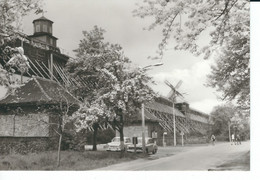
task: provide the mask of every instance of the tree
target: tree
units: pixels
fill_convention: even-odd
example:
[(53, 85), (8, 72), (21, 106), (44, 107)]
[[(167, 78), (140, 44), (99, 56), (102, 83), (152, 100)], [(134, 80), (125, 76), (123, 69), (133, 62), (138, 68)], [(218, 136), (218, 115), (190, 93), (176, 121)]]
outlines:
[(91, 126), (97, 132), (98, 125), (109, 124), (120, 133), (121, 148), (123, 145), (123, 132), (124, 122), (128, 119), (125, 119), (135, 113), (138, 108), (140, 108), (142, 102), (153, 99), (154, 93), (146, 83), (150, 82), (151, 78), (146, 75), (144, 70), (137, 68), (131, 68), (131, 61), (123, 55), (122, 49), (119, 45), (115, 45), (103, 42), (104, 37), (103, 36), (104, 30), (95, 26), (91, 32), (83, 31), (84, 39), (80, 41), (79, 47), (76, 51), (77, 55), (77, 59), (69, 63), (67, 67), (69, 72), (74, 78), (80, 78), (86, 85), (75, 89), (79, 96), (84, 101), (83, 105), (76, 115), (79, 128)]
[(13, 64), (14, 64), (22, 70), (25, 68), (24, 63), (20, 63), (24, 59), (21, 53), (19, 58), (17, 52), (20, 52), (19, 49), (9, 47), (8, 44), (18, 38), (21, 38), (19, 32), (21, 30), (22, 18), (32, 11), (35, 11), (36, 14), (40, 13), (41, 11), (42, 4), (40, 0), (1, 0), (0, 3), (0, 85), (3, 85), (9, 87), (12, 82), (10, 82), (10, 76), (12, 73), (4, 68), (3, 65), (12, 58), (14, 59)]
[(151, 78), (145, 74), (145, 70), (138, 68), (133, 69), (129, 68), (131, 62), (122, 57), (119, 59), (111, 63), (107, 64), (106, 69), (101, 69), (101, 78), (104, 78), (107, 83), (105, 88), (101, 89), (98, 101), (103, 102), (115, 118), (112, 119), (112, 125), (120, 134), (121, 150), (123, 150), (123, 145), (124, 139), (123, 130), (125, 122), (131, 119), (141, 107), (141, 104), (147, 101), (151, 101), (156, 95), (147, 83), (151, 82)]
[(99, 128), (104, 122), (103, 116), (96, 110), (101, 109), (97, 106), (100, 104), (95, 101), (98, 95), (97, 91), (104, 86), (105, 82), (99, 78), (99, 69), (105, 68), (105, 64), (109, 62), (114, 61), (118, 55), (116, 52), (118, 52), (122, 49), (119, 45), (115, 44), (111, 44), (107, 42), (104, 42), (104, 36), (105, 30), (96, 26), (92, 30), (88, 31), (83, 31), (84, 38), (80, 41), (79, 46), (74, 52), (76, 52), (76, 59), (72, 59), (67, 63), (66, 68), (70, 76), (81, 82), (80, 85), (68, 88), (82, 101), (82, 106), (80, 110), (79, 109), (79, 114), (87, 114), (87, 121), (92, 121), (91, 126), (94, 130), (93, 143), (93, 150), (96, 150), (96, 142), (97, 132)]
[(103, 69), (99, 69), (99, 78), (102, 83), (103, 81), (103, 86), (96, 90), (96, 98), (88, 108), (86, 108), (85, 114), (79, 113), (77, 116), (79, 127), (88, 127), (96, 122), (100, 123), (101, 118), (105, 123), (110, 124), (113, 128), (119, 132), (120, 135), (121, 149), (123, 153), (124, 141), (124, 137), (123, 130), (125, 122), (130, 120), (140, 109), (142, 103), (153, 100), (156, 94), (153, 91), (147, 84), (151, 81), (151, 78), (146, 75), (144, 70), (139, 68), (129, 69), (130, 61), (119, 56), (120, 59), (107, 63)]
[(208, 86), (215, 88), (222, 93), (222, 100), (236, 100), (238, 107), (242, 110), (248, 110), (250, 107), (250, 80), (249, 51), (250, 47), (249, 40), (245, 37), (240, 35), (236, 37), (238, 38), (234, 38), (230, 45), (225, 48), (224, 47), (218, 57), (215, 65), (211, 67), (212, 70), (210, 75), (208, 75)]
[(54, 131), (58, 137), (57, 160), (57, 167), (61, 166), (60, 165), (61, 155), (61, 148), (64, 135), (66, 129), (66, 125), (73, 121), (72, 114), (74, 112), (79, 108), (78, 102), (79, 101), (69, 94), (67, 90), (62, 87), (61, 85), (57, 85), (52, 95), (57, 97), (48, 105), (39, 105), (36, 110), (40, 113), (47, 113), (55, 116), (55, 120), (44, 122), (44, 123)]
[(40, 0), (2, 0), (0, 3), (0, 46), (13, 39), (16, 38), (21, 27), (22, 22), (22, 18), (25, 16), (30, 12), (34, 10), (36, 14), (43, 12), (41, 8), (42, 4)]
[(224, 104), (226, 105), (221, 105), (214, 107), (214, 108), (210, 115), (211, 115), (213, 122), (214, 123), (212, 129), (212, 133), (216, 135), (227, 137), (229, 137), (229, 125), (232, 119), (235, 114), (236, 109), (235, 108), (232, 104)]
[[(249, 106), (249, 90), (248, 86), (249, 82), (249, 74), (250, 70), (249, 65), (249, 57), (250, 51), (249, 47), (250, 41), (250, 20), (249, 16), (250, 0), (211, 0), (203, 1), (189, 0), (185, 1), (179, 0), (144, 0), (144, 3), (134, 10), (134, 15), (143, 18), (151, 16), (155, 18), (155, 21), (147, 28), (150, 30), (154, 29), (157, 25), (162, 27), (163, 37), (162, 41), (159, 45), (159, 58), (161, 58), (167, 45), (172, 37), (174, 44), (175, 50), (186, 50), (196, 55), (204, 54), (204, 58), (206, 59), (214, 53), (218, 56), (217, 66), (212, 66), (212, 73), (209, 77), (209, 86), (216, 87), (219, 91), (223, 93), (222, 99), (232, 100), (236, 98), (239, 105), (246, 103), (247, 109)], [(204, 36), (208, 37), (209, 41), (206, 45), (200, 41)], [(219, 67), (225, 65), (224, 71)]]
[(71, 90), (83, 103), (86, 98), (90, 102), (92, 101), (92, 97), (95, 97), (96, 93), (95, 90), (102, 86), (103, 82), (101, 82), (98, 76), (98, 69), (103, 69), (106, 63), (112, 61), (118, 56), (117, 52), (121, 51), (121, 46), (117, 44), (111, 44), (107, 42), (104, 42), (104, 36), (105, 30), (96, 26), (92, 30), (88, 31), (83, 31), (84, 38), (80, 41), (78, 48), (73, 51), (77, 54), (75, 59), (70, 59), (66, 65), (66, 69), (70, 76), (74, 78), (79, 81), (81, 86), (74, 87), (70, 87)]
[(230, 136), (231, 132), (235, 134), (240, 134), (243, 139), (249, 138), (250, 130), (249, 111), (241, 111), (240, 108), (239, 108), (235, 106), (230, 103), (229, 103), (227, 104), (226, 104), (214, 107), (213, 112), (212, 110), (211, 115), (214, 125), (213, 123), (212, 132), (213, 134), (223, 136), (228, 138)]
[(90, 105), (88, 102), (84, 103), (82, 103), (80, 108), (75, 114), (74, 112), (73, 118), (75, 121), (76, 131), (78, 131), (78, 132), (86, 129), (89, 130), (93, 131), (93, 138), (92, 143), (93, 141), (93, 146), (92, 150), (95, 151), (97, 150), (97, 133), (99, 128), (107, 123), (106, 118), (107, 120), (110, 116), (109, 112), (103, 107), (105, 106), (100, 106), (96, 101), (92, 101)]

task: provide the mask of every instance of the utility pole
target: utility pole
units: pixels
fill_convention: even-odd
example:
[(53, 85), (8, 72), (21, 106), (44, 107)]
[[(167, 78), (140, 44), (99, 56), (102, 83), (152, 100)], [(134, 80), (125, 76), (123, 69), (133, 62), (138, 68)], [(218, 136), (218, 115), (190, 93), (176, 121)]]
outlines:
[(173, 126), (174, 140), (174, 146), (176, 146), (176, 121), (175, 117), (176, 119), (175, 112), (175, 93), (174, 91), (173, 102)]
[(146, 153), (145, 144), (145, 123), (144, 108), (144, 103), (142, 103), (141, 112), (142, 110), (142, 147), (143, 153)]
[(176, 138), (177, 140), (176, 135), (176, 120), (175, 105), (176, 95), (179, 96), (183, 97), (183, 95), (176, 90), (181, 86), (182, 82), (181, 80), (179, 81), (175, 87), (169, 82), (166, 80), (165, 79), (165, 84), (171, 88), (171, 91), (168, 96), (170, 100), (171, 99), (172, 100), (172, 104), (173, 120), (173, 127), (174, 141), (173, 143), (175, 147), (177, 145)]
[(229, 120), (228, 124), (229, 132), (229, 140), (231, 143), (231, 122)]
[[(146, 153), (145, 138), (145, 117), (144, 110), (145, 106), (144, 108), (144, 103), (142, 103), (141, 106), (142, 122), (142, 147), (143, 153)], [(161, 63), (157, 63), (155, 64), (146, 66), (140, 69), (147, 70), (147, 68), (158, 66), (160, 66), (164, 64), (160, 62)]]

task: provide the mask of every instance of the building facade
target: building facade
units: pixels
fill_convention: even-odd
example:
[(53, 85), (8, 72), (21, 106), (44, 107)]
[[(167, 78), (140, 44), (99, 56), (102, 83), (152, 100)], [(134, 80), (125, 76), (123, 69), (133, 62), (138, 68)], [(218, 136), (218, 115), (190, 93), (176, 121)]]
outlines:
[[(176, 135), (177, 145), (182, 144), (182, 136), (183, 134), (184, 144), (205, 143), (209, 142), (209, 133), (211, 129), (212, 123), (210, 122), (209, 115), (198, 111), (189, 107), (189, 104), (185, 102), (181, 103), (176, 103), (174, 113), (175, 111), (175, 115)], [(154, 138), (159, 146), (163, 146), (163, 139), (167, 145), (174, 145), (174, 140), (173, 109), (172, 102), (166, 98), (161, 97), (152, 102), (145, 104), (145, 136)], [(142, 125), (141, 112), (139, 112), (137, 116), (128, 121), (124, 129), (124, 136), (129, 137), (135, 136), (140, 137), (142, 136)]]
[[(12, 47), (22, 47), (24, 51), (24, 55), (28, 58), (29, 66), (30, 66), (28, 72), (20, 75), (18, 70), (13, 77), (22, 76), (24, 80), (21, 86), (16, 89), (13, 93), (7, 93), (6, 96), (0, 99), (0, 153), (3, 154), (12, 152), (23, 153), (57, 149), (59, 140), (59, 136), (57, 132), (60, 132), (64, 115), (70, 114), (79, 108), (79, 103), (77, 99), (65, 89), (63, 85), (68, 81), (63, 71), (63, 69), (69, 58), (67, 55), (61, 53), (60, 49), (57, 46), (57, 38), (52, 34), (53, 28), (52, 29), (53, 22), (45, 17), (42, 17), (33, 21), (34, 30), (34, 34), (30, 36), (19, 33), (17, 39), (8, 45)], [(6, 62), (1, 60), (3, 66)]]

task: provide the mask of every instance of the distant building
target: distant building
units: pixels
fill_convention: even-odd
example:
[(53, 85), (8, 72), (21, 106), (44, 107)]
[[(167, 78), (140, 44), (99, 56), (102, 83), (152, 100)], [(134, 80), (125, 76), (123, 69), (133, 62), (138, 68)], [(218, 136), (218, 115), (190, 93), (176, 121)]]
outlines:
[[(185, 102), (181, 103), (175, 103), (176, 127), (176, 134), (177, 144), (181, 144), (181, 133), (185, 134), (184, 135), (184, 144), (201, 143), (206, 143), (208, 140), (208, 131), (210, 131), (212, 123), (209, 118), (209, 115), (198, 111), (189, 107), (189, 104)], [(154, 138), (158, 145), (163, 145), (163, 133), (166, 132), (165, 141), (167, 145), (173, 145), (174, 140), (173, 129), (173, 113), (172, 102), (167, 99), (168, 98), (160, 97), (153, 102), (145, 104), (145, 136)], [(142, 135), (141, 116), (141, 112), (139, 112), (136, 117), (131, 118), (131, 120), (126, 122), (124, 129), (124, 136), (129, 137), (137, 136), (141, 137)]]

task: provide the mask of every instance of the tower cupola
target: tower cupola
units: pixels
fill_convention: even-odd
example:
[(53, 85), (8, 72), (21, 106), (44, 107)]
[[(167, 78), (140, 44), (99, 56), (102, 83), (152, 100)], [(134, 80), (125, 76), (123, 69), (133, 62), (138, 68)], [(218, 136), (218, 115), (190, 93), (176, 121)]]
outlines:
[(53, 23), (54, 22), (48, 19), (43, 16), (39, 18), (34, 20), (33, 22), (34, 28), (34, 34), (30, 36), (31, 38), (35, 39), (52, 46), (56, 47), (56, 44), (57, 38), (52, 35), (53, 31), (52, 25)]
[(53, 22), (52, 21), (48, 19), (43, 16), (39, 18), (34, 20), (33, 22), (34, 26), (34, 35), (40, 33), (46, 33), (52, 35), (52, 26)]

